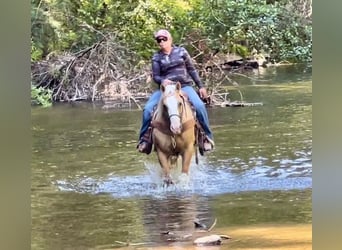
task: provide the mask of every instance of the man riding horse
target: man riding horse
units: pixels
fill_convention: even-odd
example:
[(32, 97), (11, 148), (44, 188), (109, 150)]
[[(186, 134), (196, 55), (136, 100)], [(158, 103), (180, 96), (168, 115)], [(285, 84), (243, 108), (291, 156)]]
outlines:
[[(159, 85), (167, 86), (176, 82), (180, 82), (182, 91), (186, 94), (189, 100), (194, 107), (196, 112), (196, 117), (202, 128), (205, 134), (203, 146), (203, 151), (211, 151), (214, 147), (213, 135), (209, 126), (209, 121), (206, 107), (202, 100), (207, 98), (208, 96), (206, 89), (200, 79), (199, 75), (192, 62), (188, 51), (184, 48), (173, 45), (171, 34), (165, 29), (161, 29), (155, 33), (154, 37), (160, 49), (152, 56), (152, 68), (153, 80)], [(149, 128), (151, 124), (153, 110), (157, 104), (161, 96), (161, 92), (158, 88), (151, 96), (144, 107), (142, 119), (142, 124), (139, 136), (139, 142), (137, 146), (139, 152), (149, 154), (152, 149), (152, 142), (149, 140), (151, 131)], [(199, 94), (195, 91), (192, 85), (194, 81), (197, 86)]]

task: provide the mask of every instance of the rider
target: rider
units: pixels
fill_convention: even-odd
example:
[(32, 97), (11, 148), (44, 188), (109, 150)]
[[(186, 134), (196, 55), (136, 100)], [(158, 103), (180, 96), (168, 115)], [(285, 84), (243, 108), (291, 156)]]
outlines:
[[(214, 147), (213, 136), (209, 126), (209, 121), (206, 108), (201, 98), (206, 99), (208, 95), (203, 83), (200, 80), (199, 75), (192, 62), (189, 53), (185, 48), (176, 46), (172, 44), (172, 37), (168, 30), (162, 29), (154, 33), (154, 38), (159, 46), (160, 50), (155, 53), (152, 58), (152, 70), (153, 80), (159, 85), (161, 84), (166, 86), (175, 82), (180, 82), (182, 87), (182, 91), (186, 93), (190, 101), (194, 105), (196, 112), (196, 116), (202, 127), (206, 135), (206, 138), (204, 144), (204, 151), (211, 151)], [(147, 133), (151, 122), (153, 109), (157, 104), (161, 96), (161, 91), (158, 89), (151, 95), (144, 108), (143, 113), (142, 125), (139, 137), (139, 142), (137, 147), (140, 152), (148, 154), (151, 152), (152, 146), (143, 136)], [(192, 86), (192, 79), (199, 89), (199, 96)]]

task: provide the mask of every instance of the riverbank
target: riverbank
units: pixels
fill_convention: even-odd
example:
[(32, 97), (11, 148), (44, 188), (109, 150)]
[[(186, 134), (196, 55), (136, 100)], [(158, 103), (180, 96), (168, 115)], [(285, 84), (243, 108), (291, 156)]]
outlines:
[(274, 249), (285, 250), (303, 250), (312, 249), (312, 224), (305, 224), (303, 225), (264, 225), (243, 227), (229, 228), (226, 231), (227, 234), (233, 238), (227, 243), (230, 249), (241, 250), (252, 249), (256, 250), (258, 249), (269, 250)]

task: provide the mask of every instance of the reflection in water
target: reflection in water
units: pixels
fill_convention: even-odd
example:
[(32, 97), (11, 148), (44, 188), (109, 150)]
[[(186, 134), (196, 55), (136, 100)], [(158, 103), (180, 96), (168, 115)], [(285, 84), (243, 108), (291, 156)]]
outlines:
[(145, 231), (148, 239), (147, 242), (153, 242), (157, 244), (162, 244), (183, 241), (190, 241), (195, 231), (195, 221), (207, 221), (209, 217), (210, 209), (208, 206), (208, 202), (203, 199), (198, 199), (198, 197), (192, 196), (168, 196), (162, 199), (145, 199), (142, 207), (143, 213), (143, 222)]
[(255, 82), (242, 84), (240, 90), (247, 102), (263, 102), (264, 106), (237, 108), (212, 108), (208, 109), (216, 144), (216, 150), (205, 157), (200, 158), (200, 165), (192, 164), (189, 187), (185, 189), (176, 186), (172, 188), (163, 188), (159, 185), (158, 172), (159, 168), (153, 155), (148, 156), (137, 154), (135, 147), (142, 112), (138, 110), (119, 110), (105, 111), (95, 106), (87, 105), (75, 106), (57, 105), (49, 109), (32, 108), (32, 130), (33, 140), (31, 193), (32, 209), (32, 249), (93, 249), (100, 246), (117, 247), (115, 241), (145, 242), (151, 245), (165, 245), (175, 239), (168, 235), (160, 235), (165, 231), (173, 231), (185, 234), (194, 230), (193, 221), (196, 217), (209, 226), (217, 218), (217, 229), (233, 226), (251, 225), (266, 223), (311, 223), (312, 149), (311, 99), (312, 95), (311, 82), (297, 82), (298, 78), (306, 80), (309, 76), (296, 73), (282, 75), (278, 73), (261, 76), (269, 82)]

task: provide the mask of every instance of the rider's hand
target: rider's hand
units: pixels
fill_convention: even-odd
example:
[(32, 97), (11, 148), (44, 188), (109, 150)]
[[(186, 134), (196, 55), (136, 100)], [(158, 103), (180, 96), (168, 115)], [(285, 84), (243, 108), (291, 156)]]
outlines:
[(166, 86), (173, 83), (174, 82), (168, 79), (166, 79), (162, 81), (162, 85), (165, 86)]
[(201, 98), (201, 99), (205, 99), (209, 97), (208, 96), (206, 89), (203, 87), (199, 89), (199, 94)]

